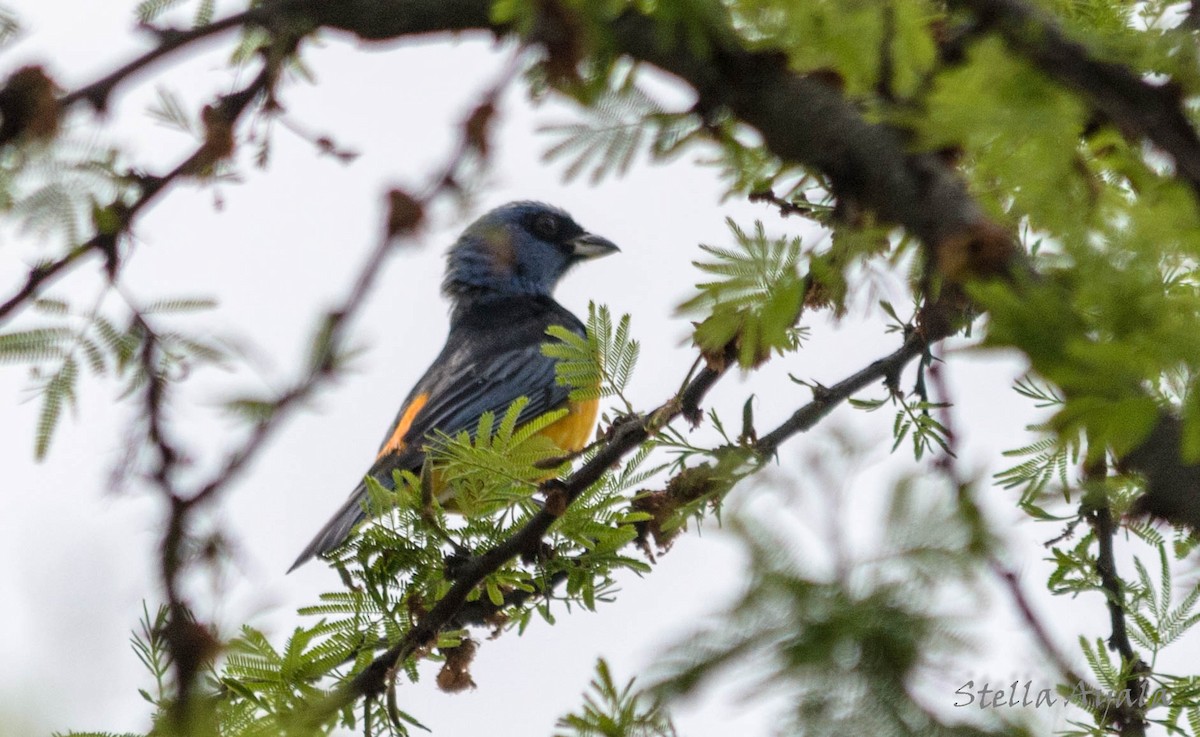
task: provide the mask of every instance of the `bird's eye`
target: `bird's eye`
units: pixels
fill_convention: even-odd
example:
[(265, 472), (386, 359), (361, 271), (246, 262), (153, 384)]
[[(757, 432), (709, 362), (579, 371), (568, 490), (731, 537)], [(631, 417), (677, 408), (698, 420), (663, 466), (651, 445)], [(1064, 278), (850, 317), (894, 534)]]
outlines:
[(544, 239), (551, 240), (557, 236), (559, 228), (559, 223), (557, 218), (551, 214), (543, 213), (537, 216), (533, 222), (533, 227), (535, 234)]

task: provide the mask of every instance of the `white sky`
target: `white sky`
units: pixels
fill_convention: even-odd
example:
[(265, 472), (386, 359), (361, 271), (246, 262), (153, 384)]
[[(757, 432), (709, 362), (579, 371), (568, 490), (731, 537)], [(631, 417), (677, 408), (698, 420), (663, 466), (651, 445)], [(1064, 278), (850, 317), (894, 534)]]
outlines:
[[(172, 421), (202, 468), (238, 441), (235, 427), (214, 417), (213, 404), (235, 393), (282, 385), (297, 374), (317, 312), (340, 299), (378, 232), (383, 191), (395, 184), (418, 185), (447, 155), (461, 120), (506, 59), (484, 39), (434, 40), (362, 48), (347, 39), (329, 36), (306, 56), (318, 84), (287, 83), (281, 96), (290, 118), (363, 154), (349, 167), (317, 155), (310, 144), (276, 126), (271, 166), (259, 172), (242, 151), (244, 183), (221, 186), (219, 210), (210, 191), (178, 186), (142, 217), (122, 283), (141, 299), (184, 294), (217, 296), (221, 307), (187, 322), (254, 345), (255, 371), (200, 373), (173, 408)], [(45, 734), (53, 730), (146, 730), (148, 709), (135, 690), (150, 684), (127, 644), (145, 598), (155, 599), (155, 534), (163, 512), (152, 499), (106, 493), (107, 473), (122, 450), (122, 430), (133, 407), (116, 404), (112, 383), (85, 380), (79, 411), (62, 424), (47, 462), (31, 461), (37, 402), (21, 403), (28, 380), (23, 368), (0, 370), (0, 464), (6, 480), (0, 492), (0, 705), (0, 735)], [(418, 248), (395, 255), (354, 327), (355, 340), (369, 347), (350, 374), (282, 428), (240, 483), (226, 491), (218, 516), (238, 545), (234, 566), (222, 582), (198, 592), (201, 610), (229, 629), (248, 619), (280, 643), (298, 622), (293, 608), (338, 585), (334, 573), (316, 563), (284, 577), (291, 560), (359, 478), (402, 397), (440, 348), (446, 327), (446, 308), (438, 293), (445, 248), (465, 222), (444, 216)], [(519, 87), (504, 99), (490, 184), (480, 195), (480, 210), (514, 199), (541, 199), (566, 208), (585, 227), (622, 245), (623, 254), (586, 265), (563, 282), (558, 299), (581, 315), (590, 298), (631, 314), (644, 351), (630, 394), (642, 409), (657, 405), (677, 387), (694, 356), (684, 342), (689, 323), (671, 313), (697, 280), (695, 243), (727, 244), (726, 215), (748, 225), (762, 217), (773, 232), (798, 232), (799, 220), (781, 221), (763, 207), (721, 199), (714, 169), (693, 166), (701, 151), (664, 166), (638, 165), (628, 176), (595, 186), (561, 182), (562, 167), (540, 161), (549, 139), (534, 132), (538, 125), (568, 119), (569, 108), (553, 104), (532, 110)], [(431, 677), (400, 690), (401, 706), (441, 734), (548, 735), (556, 718), (578, 704), (597, 656), (608, 657), (619, 680), (633, 675), (739, 590), (740, 553), (712, 526), (682, 539), (647, 578), (627, 577), (617, 603), (484, 643), (472, 672), (479, 689), (452, 697), (437, 692)], [(0, 71), (42, 62), (64, 88), (73, 89), (135, 54), (150, 41), (132, 33), (132, 14), (82, 0), (17, 1), (26, 34), (0, 56)], [(756, 393), (759, 428), (771, 427), (809, 397), (786, 373), (831, 383), (899, 346), (895, 335), (883, 335), (881, 314), (864, 300), (855, 318), (836, 325), (817, 317), (812, 341), (802, 353), (748, 378), (728, 377), (708, 400), (735, 422), (746, 395)], [(111, 125), (96, 135), (123, 144), (150, 171), (165, 171), (193, 145), (188, 137), (154, 124), (144, 113), (158, 84), (178, 92), (193, 111), (230, 85), (223, 43), (204, 55), (157, 66), (115, 96)], [(1022, 427), (1036, 416), (1008, 387), (1022, 365), (996, 356), (955, 354), (949, 366), (964, 449), (963, 467), (984, 477), (998, 469), (998, 450), (1023, 445)], [(1069, 653), (1076, 633), (1106, 636), (1106, 615), (1096, 594), (1071, 603), (1045, 596), (1041, 546), (1059, 530), (1019, 520), (1008, 491), (985, 489), (997, 527), (1010, 532), (1016, 546), (1012, 561)], [(891, 481), (918, 468), (905, 450), (889, 455), (891, 411), (867, 415), (842, 408), (820, 428), (844, 432), (863, 450), (846, 479), (842, 503), (868, 542), (874, 529), (865, 522)], [(992, 609), (971, 614), (983, 641), (980, 654), (964, 658), (922, 693), (953, 717), (954, 689), (969, 679), (1006, 683), (1041, 673), (1003, 596), (991, 596)], [(685, 735), (768, 734), (772, 718), (730, 686), (677, 711)], [(27, 239), (0, 247), (0, 294), (7, 294), (41, 250)], [(90, 306), (100, 280), (84, 273), (55, 285), (51, 293)], [(784, 467), (793, 471), (829, 445), (801, 437), (783, 448)], [(1176, 649), (1182, 664), (1200, 654), (1195, 638)], [(84, 137), (96, 122), (84, 115), (73, 133)]]

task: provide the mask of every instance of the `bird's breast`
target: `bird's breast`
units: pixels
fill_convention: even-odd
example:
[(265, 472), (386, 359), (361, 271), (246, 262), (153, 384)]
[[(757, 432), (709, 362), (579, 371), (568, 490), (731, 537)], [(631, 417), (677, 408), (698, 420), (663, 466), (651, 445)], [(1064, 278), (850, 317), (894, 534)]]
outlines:
[(573, 401), (569, 402), (567, 415), (544, 428), (539, 434), (548, 438), (564, 452), (573, 453), (583, 448), (591, 438), (598, 411), (599, 399), (591, 399), (578, 402)]

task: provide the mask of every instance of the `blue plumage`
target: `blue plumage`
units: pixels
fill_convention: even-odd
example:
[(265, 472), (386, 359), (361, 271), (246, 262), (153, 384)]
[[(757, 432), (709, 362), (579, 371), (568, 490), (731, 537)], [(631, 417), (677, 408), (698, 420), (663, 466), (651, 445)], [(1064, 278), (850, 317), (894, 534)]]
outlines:
[(561, 209), (540, 202), (520, 201), (501, 206), (480, 217), (468, 227), (449, 251), (447, 271), (442, 290), (457, 303), (470, 299), (492, 299), (509, 296), (550, 296), (559, 280), (571, 266), (582, 260), (617, 250), (615, 245), (603, 238), (589, 234)]
[[(517, 421), (524, 422), (568, 403), (569, 388), (556, 383), (555, 362), (540, 351), (550, 325), (560, 325), (582, 336), (583, 324), (550, 296), (558, 281), (575, 263), (619, 250), (607, 239), (585, 232), (565, 211), (540, 203), (525, 201), (506, 204), (487, 213), (470, 225), (449, 251), (443, 290), (454, 304), (446, 345), (403, 403), (368, 474), (390, 489), (395, 470), (418, 470), (424, 462), (427, 442), (439, 433), (450, 436), (473, 431), (484, 412), (502, 413), (520, 396), (530, 399)], [(366, 484), (361, 482), (293, 564), (293, 569), (315, 555), (323, 555), (342, 545), (366, 515)]]

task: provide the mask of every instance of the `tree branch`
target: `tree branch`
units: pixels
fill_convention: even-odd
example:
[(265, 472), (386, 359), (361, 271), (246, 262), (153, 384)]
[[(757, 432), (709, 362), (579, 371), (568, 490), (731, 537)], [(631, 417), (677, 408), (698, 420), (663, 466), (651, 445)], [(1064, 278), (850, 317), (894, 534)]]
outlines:
[(186, 30), (172, 29), (149, 29), (159, 37), (159, 45), (98, 80), (63, 96), (58, 102), (63, 110), (81, 101), (87, 101), (97, 113), (106, 113), (109, 99), (115, 87), (160, 59), (174, 52), (226, 31), (262, 22), (272, 14), (272, 5), (264, 5), (227, 17), (204, 26)]
[(646, 415), (625, 418), (611, 428), (605, 442), (596, 454), (566, 479), (546, 482), (542, 487), (547, 496), (547, 504), (513, 535), (494, 547), (470, 559), (457, 569), (454, 584), (432, 609), (421, 618), (398, 643), (379, 656), (351, 681), (329, 695), (325, 701), (313, 707), (307, 716), (313, 724), (323, 721), (328, 715), (361, 697), (372, 697), (384, 692), (389, 672), (400, 662), (431, 641), (456, 617), (472, 592), (485, 578), (522, 553), (534, 550), (558, 517), (551, 510), (563, 510), (603, 476), (605, 472), (688, 408), (696, 407), (725, 371), (706, 367), (677, 395)]
[[(618, 48), (633, 57), (655, 65), (680, 77), (698, 91), (702, 108), (726, 107), (762, 133), (769, 148), (781, 157), (819, 169), (830, 178), (839, 197), (857, 207), (872, 210), (884, 220), (902, 224), (933, 248), (946, 241), (969, 242), (981, 236), (986, 219), (953, 169), (933, 154), (910, 154), (898, 131), (868, 122), (835, 88), (793, 72), (781, 55), (742, 49), (730, 27), (709, 28), (710, 53), (701, 53), (680, 28), (663, 26), (649, 17), (630, 9), (613, 21), (612, 28)], [(512, 30), (491, 23), (489, 0), (344, 0), (334, 3), (317, 0), (279, 0), (190, 31), (165, 33), (159, 46), (103, 78), (62, 98), (64, 106), (85, 99), (102, 102), (114, 86), (153, 62), (209, 36), (247, 24), (289, 20), (345, 31), (365, 40), (380, 41), (421, 34), (479, 29), (501, 34)]]
[(879, 360), (832, 386), (815, 388), (813, 400), (793, 413), (790, 417), (776, 428), (760, 438), (755, 445), (756, 452), (765, 457), (771, 457), (783, 442), (795, 435), (809, 430), (846, 399), (873, 383), (896, 375), (913, 359), (923, 354), (931, 343), (941, 340), (948, 335), (937, 334), (926, 336), (913, 329), (909, 334), (901, 348), (888, 356)]
[[(699, 93), (701, 109), (725, 107), (761, 132), (768, 147), (779, 157), (819, 169), (828, 177), (845, 211), (871, 210), (883, 220), (902, 224), (937, 254), (946, 249), (967, 252), (976, 273), (997, 273), (1009, 269), (1017, 256), (1007, 232), (987, 220), (955, 171), (934, 154), (910, 154), (899, 131), (869, 122), (838, 91), (824, 83), (793, 72), (782, 55), (744, 50), (728, 26), (709, 29), (709, 53), (701, 53), (680, 28), (664, 26), (634, 10), (627, 10), (611, 24), (619, 50), (682, 78)], [(69, 102), (96, 96), (151, 62), (221, 30), (274, 17), (346, 31), (366, 40), (387, 40), (418, 34), (479, 29), (501, 34), (511, 30), (491, 24), (489, 0), (344, 0), (334, 3), (317, 0), (286, 0), (227, 18), (165, 42), (140, 59), (65, 98)]]
[(29, 272), (25, 282), (10, 298), (0, 305), (0, 323), (15, 310), (35, 298), (39, 294), (46, 283), (50, 282), (78, 261), (98, 248), (94, 238), (73, 248), (65, 255), (57, 259), (34, 266)]
[(1110, 617), (1111, 635), (1108, 641), (1111, 648), (1116, 650), (1121, 657), (1122, 670), (1128, 674), (1123, 688), (1130, 694), (1127, 700), (1117, 698), (1115, 705), (1105, 705), (1115, 707), (1114, 718), (1118, 723), (1122, 737), (1145, 737), (1145, 699), (1148, 683), (1142, 674), (1149, 668), (1137, 655), (1129, 638), (1125, 617), (1124, 584), (1117, 571), (1112, 543), (1118, 531), (1106, 498), (1104, 504), (1093, 512), (1091, 517), (1098, 544), (1098, 553), (1095, 567), (1100, 580)]
[[(106, 273), (110, 279), (115, 277), (120, 265), (118, 239), (130, 230), (136, 217), (173, 183), (179, 179), (197, 173), (198, 165), (212, 156), (212, 142), (207, 138), (186, 158), (163, 176), (140, 175), (136, 177), (140, 185), (139, 195), (133, 203), (126, 205), (118, 198), (105, 210), (114, 216), (115, 222), (94, 234), (89, 240), (75, 247), (59, 259), (31, 268), (24, 285), (11, 297), (0, 305), (0, 324), (19, 308), (36, 298), (46, 286), (87, 255), (94, 252), (104, 254)], [(254, 99), (267, 92), (274, 83), (275, 71), (268, 63), (249, 84), (237, 91), (221, 96), (211, 109), (210, 115), (231, 129)]]
[[(677, 417), (695, 415), (704, 397), (725, 371), (706, 366), (679, 393), (649, 413), (619, 420), (609, 431), (596, 455), (565, 479), (548, 481), (541, 487), (547, 498), (546, 506), (508, 539), (463, 563), (457, 570), (450, 590), (397, 642), (348, 683), (336, 690), (304, 716), (313, 724), (320, 723), (330, 714), (361, 697), (373, 698), (385, 690), (388, 678), (401, 661), (435, 640), (440, 632), (449, 627), (484, 623), (508, 605), (521, 604), (531, 596), (546, 595), (567, 577), (552, 577), (541, 591), (523, 593), (499, 607), (468, 605), (467, 598), (484, 579), (518, 556), (535, 549), (558, 517), (553, 510), (564, 510), (617, 463)], [(840, 403), (873, 382), (896, 375), (910, 360), (924, 353), (930, 343), (954, 333), (953, 321), (940, 317), (929, 322), (937, 327), (936, 332), (911, 331), (900, 349), (823, 391), (775, 430), (759, 440), (754, 449), (764, 458), (771, 456), (784, 440), (815, 425)], [(930, 311), (947, 311), (954, 308), (941, 302)]]
[(1013, 51), (1025, 57), (1050, 78), (1077, 92), (1095, 109), (1110, 119), (1127, 138), (1144, 137), (1174, 158), (1177, 176), (1189, 184), (1195, 194), (1200, 198), (1200, 141), (1184, 109), (1184, 93), (1174, 84), (1155, 85), (1146, 81), (1143, 76), (1123, 65), (1094, 58), (1083, 45), (1069, 39), (1053, 21), (1020, 0), (957, 0), (951, 4), (963, 7), (976, 15), (983, 30), (992, 29), (1001, 36)]
[[(910, 153), (902, 135), (894, 129), (866, 122), (858, 110), (831, 86), (793, 71), (781, 53), (745, 51), (729, 26), (708, 29), (707, 53), (685, 38), (685, 27), (662, 24), (634, 10), (627, 10), (609, 25), (618, 50), (681, 78), (698, 92), (700, 109), (727, 108), (762, 134), (767, 147), (781, 158), (816, 168), (829, 178), (840, 201), (853, 210), (871, 210), (884, 221), (902, 224), (935, 251), (942, 246), (966, 247), (977, 241), (995, 239), (984, 214), (954, 170), (934, 154)], [(446, 3), (415, 0), (346, 0), (310, 8), (310, 18), (323, 26), (346, 31), (366, 40), (386, 40), (439, 28), (444, 30), (489, 29), (499, 34), (508, 30), (490, 25), (487, 0), (458, 0)]]

